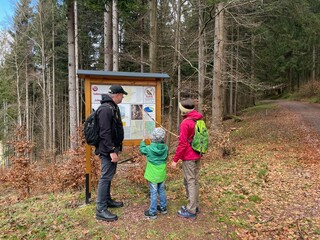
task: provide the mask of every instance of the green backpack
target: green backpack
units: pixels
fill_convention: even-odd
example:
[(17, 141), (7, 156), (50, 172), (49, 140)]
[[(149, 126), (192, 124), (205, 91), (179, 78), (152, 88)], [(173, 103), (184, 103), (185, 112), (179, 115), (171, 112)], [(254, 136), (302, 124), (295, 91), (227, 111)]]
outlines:
[(194, 131), (195, 131), (193, 139), (191, 143), (192, 149), (200, 153), (201, 155), (207, 152), (208, 148), (209, 137), (208, 130), (204, 121), (205, 120), (196, 120), (191, 118), (187, 118), (196, 122), (195, 127)]

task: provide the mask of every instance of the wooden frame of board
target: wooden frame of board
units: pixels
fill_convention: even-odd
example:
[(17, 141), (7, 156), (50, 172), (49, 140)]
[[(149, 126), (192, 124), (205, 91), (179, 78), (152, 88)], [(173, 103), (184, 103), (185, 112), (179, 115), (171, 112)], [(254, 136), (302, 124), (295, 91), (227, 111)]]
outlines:
[[(154, 90), (155, 98), (153, 103), (155, 107), (154, 122), (161, 124), (161, 101), (162, 83), (163, 79), (169, 78), (168, 74), (156, 73), (148, 73), (126, 72), (99, 71), (89, 70), (78, 70), (77, 73), (80, 79), (84, 79), (85, 101), (85, 118), (87, 118), (91, 113), (94, 106), (97, 106), (98, 99), (93, 99), (93, 91), (100, 88), (103, 89), (104, 93), (107, 93), (107, 87), (113, 85), (120, 85), (127, 91), (126, 89), (134, 89), (136, 88), (143, 91), (149, 89)], [(92, 153), (92, 147), (86, 144), (86, 203), (90, 203), (91, 193), (91, 166), (90, 161)], [(123, 146), (135, 146), (140, 144), (141, 138), (132, 137), (132, 138), (123, 140)], [(126, 128), (129, 130), (130, 126)], [(101, 93), (97, 93), (98, 96)]]

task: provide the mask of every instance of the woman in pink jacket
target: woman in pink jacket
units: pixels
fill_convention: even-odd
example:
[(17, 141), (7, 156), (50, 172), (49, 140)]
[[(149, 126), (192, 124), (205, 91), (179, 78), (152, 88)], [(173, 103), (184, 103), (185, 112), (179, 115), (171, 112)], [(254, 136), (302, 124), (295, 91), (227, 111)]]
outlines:
[(197, 152), (192, 149), (191, 144), (194, 134), (194, 128), (197, 120), (202, 119), (203, 115), (194, 109), (195, 105), (193, 100), (189, 98), (184, 100), (179, 103), (179, 108), (183, 117), (180, 127), (179, 142), (175, 154), (173, 158), (172, 167), (176, 168), (178, 161), (182, 159), (182, 167), (184, 178), (184, 183), (188, 199), (188, 203), (186, 206), (182, 206), (180, 210), (177, 212), (178, 216), (185, 218), (195, 219), (197, 214), (199, 211), (199, 179), (200, 161), (201, 155)]

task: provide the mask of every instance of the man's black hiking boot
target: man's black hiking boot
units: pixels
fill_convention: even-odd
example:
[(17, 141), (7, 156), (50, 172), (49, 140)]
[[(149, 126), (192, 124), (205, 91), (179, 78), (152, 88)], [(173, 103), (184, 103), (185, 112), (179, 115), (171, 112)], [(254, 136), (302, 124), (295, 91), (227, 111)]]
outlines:
[(118, 201), (120, 202), (118, 202), (113, 200), (107, 200), (107, 207), (110, 208), (119, 208), (124, 206), (123, 202)]
[(116, 221), (118, 219), (117, 215), (111, 213), (107, 210), (104, 210), (100, 211), (96, 210), (96, 219), (99, 220), (111, 222), (112, 221)]

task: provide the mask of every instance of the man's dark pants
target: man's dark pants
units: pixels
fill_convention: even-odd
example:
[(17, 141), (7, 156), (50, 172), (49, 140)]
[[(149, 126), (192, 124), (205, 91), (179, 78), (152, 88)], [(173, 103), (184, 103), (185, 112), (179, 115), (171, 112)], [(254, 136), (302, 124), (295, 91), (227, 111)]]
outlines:
[(111, 183), (112, 179), (116, 172), (117, 164), (112, 162), (111, 163), (111, 159), (110, 155), (106, 156), (107, 155), (100, 155), (101, 163), (101, 174), (98, 186), (97, 197), (97, 210), (99, 211), (108, 209), (107, 208), (107, 201), (112, 199), (111, 198), (110, 191)]

